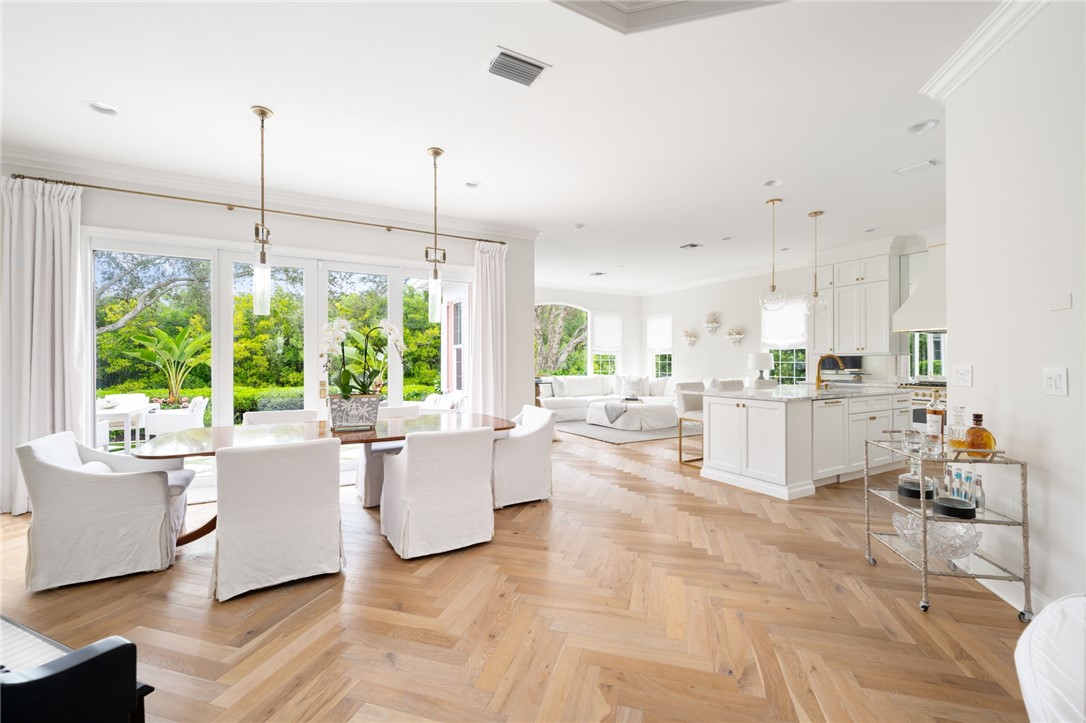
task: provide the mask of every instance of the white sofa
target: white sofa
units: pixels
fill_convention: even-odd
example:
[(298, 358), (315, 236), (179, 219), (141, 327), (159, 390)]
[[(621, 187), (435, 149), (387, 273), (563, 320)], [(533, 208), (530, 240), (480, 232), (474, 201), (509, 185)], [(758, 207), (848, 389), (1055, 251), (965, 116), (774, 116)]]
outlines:
[(627, 391), (638, 390), (628, 396), (639, 396), (645, 403), (673, 405), (676, 399), (673, 377), (652, 378), (622, 375), (571, 375), (544, 378), (540, 390), (540, 405), (556, 413), (556, 422), (584, 421), (590, 403), (623, 398)]

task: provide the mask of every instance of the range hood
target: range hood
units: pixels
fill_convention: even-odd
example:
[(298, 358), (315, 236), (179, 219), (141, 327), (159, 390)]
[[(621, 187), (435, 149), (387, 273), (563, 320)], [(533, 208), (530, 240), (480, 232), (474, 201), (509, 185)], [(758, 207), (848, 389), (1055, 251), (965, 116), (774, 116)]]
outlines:
[(927, 264), (923, 275), (910, 295), (892, 316), (892, 332), (943, 332), (947, 331), (946, 312), (946, 248), (943, 243), (928, 249)]

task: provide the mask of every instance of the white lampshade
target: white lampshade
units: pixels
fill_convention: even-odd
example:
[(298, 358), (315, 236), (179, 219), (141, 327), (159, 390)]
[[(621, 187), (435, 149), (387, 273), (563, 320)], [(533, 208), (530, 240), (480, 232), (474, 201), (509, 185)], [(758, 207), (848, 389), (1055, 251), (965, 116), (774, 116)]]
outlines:
[(428, 318), (431, 323), (437, 323), (441, 321), (441, 314), (442, 296), (441, 281), (435, 268), (433, 276), (429, 279), (428, 294)]
[(748, 369), (753, 370), (763, 370), (772, 369), (774, 365), (773, 357), (771, 353), (750, 353), (748, 356)]
[(259, 316), (266, 316), (270, 314), (270, 301), (272, 281), (270, 264), (253, 263), (253, 314)]

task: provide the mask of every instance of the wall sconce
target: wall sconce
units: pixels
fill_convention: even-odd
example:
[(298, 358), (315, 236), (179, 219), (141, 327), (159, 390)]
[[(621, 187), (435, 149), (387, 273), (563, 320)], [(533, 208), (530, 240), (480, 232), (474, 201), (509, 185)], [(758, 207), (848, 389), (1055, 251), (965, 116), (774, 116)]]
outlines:
[(691, 347), (695, 346), (700, 337), (698, 333), (694, 330), (689, 328), (683, 330), (682, 334), (683, 338), (687, 343)]
[(709, 334), (715, 334), (721, 325), (719, 313), (714, 311), (707, 314), (703, 325), (706, 330)]
[(726, 335), (733, 344), (734, 345), (739, 345), (742, 341), (745, 335), (742, 327), (737, 327), (733, 326), (728, 328), (726, 331)]

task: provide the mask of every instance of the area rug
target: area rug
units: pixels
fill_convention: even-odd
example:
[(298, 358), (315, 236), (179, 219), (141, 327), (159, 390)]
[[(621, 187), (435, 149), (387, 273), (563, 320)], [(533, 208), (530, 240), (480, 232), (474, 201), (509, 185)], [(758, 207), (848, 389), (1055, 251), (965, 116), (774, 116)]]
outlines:
[[(555, 426), (557, 431), (593, 439), (616, 445), (677, 438), (678, 431), (676, 426), (656, 430), (638, 431), (619, 430), (597, 425), (591, 425), (583, 421), (557, 423)], [(685, 435), (698, 435), (701, 430), (700, 425), (685, 424)]]

